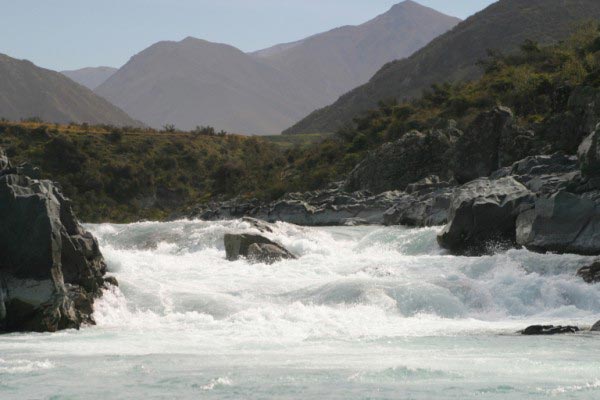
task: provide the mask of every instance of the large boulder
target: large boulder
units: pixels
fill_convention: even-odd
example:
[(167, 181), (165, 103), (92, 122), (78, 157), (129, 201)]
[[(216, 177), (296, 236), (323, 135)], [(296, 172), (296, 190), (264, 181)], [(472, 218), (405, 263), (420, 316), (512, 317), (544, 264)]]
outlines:
[(590, 255), (600, 255), (600, 191), (577, 194), (565, 191), (560, 191), (554, 194), (538, 197), (533, 208), (524, 212), (518, 217), (516, 233), (518, 244), (524, 246), (533, 251), (545, 252), (572, 253)]
[(479, 255), (487, 252), (491, 245), (511, 243), (515, 242), (515, 230), (517, 217), (526, 209), (530, 207), (533, 201), (533, 194), (524, 186), (511, 177), (507, 177), (496, 180), (492, 180), (484, 178), (473, 181), (456, 189), (453, 194), (449, 212), (449, 222), (444, 229), (438, 236), (438, 241), (441, 246), (455, 254)]
[(584, 139), (578, 150), (578, 154), (582, 175), (585, 177), (600, 177), (600, 124), (596, 129), (596, 130)]
[(512, 111), (504, 107), (497, 107), (489, 111), (480, 114), (456, 143), (453, 163), (454, 177), (458, 183), (466, 183), (481, 177), (486, 177), (501, 167), (506, 166), (528, 155), (531, 147), (533, 134), (520, 128), (516, 125)]
[(600, 332), (600, 321), (597, 322), (592, 326), (591, 331), (596, 332)]
[(285, 259), (293, 259), (298, 258), (281, 245), (263, 236), (254, 234), (225, 234), (224, 241), (226, 252), (226, 258), (230, 261), (235, 261), (242, 257), (246, 257), (249, 261), (271, 263)]
[(346, 191), (369, 190), (376, 193), (394, 190), (404, 190), (410, 184), (433, 174), (445, 179), (449, 178), (451, 174), (449, 164), (451, 157), (451, 151), (457, 139), (462, 133), (456, 129), (451, 127), (444, 129), (436, 129), (425, 133), (413, 131), (407, 133), (397, 141), (384, 144), (378, 149), (372, 152), (350, 173), (344, 186)]
[(72, 210), (70, 203), (52, 182), (33, 179), (24, 175), (6, 174), (0, 177), (0, 266), (0, 329), (6, 331), (56, 331), (61, 329), (78, 328), (83, 324), (93, 323), (92, 315), (94, 298), (100, 296), (105, 280), (106, 266), (95, 238), (81, 227)]

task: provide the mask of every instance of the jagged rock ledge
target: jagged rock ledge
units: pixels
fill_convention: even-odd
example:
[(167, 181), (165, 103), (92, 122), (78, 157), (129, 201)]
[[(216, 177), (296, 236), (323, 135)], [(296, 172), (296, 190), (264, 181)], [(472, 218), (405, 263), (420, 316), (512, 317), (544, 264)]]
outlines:
[(81, 227), (74, 214), (70, 203), (51, 181), (35, 179), (38, 171), (28, 166), (13, 167), (0, 148), (0, 249), (0, 331), (6, 332), (23, 331), (50, 332), (64, 329), (79, 328), (85, 324), (93, 324), (93, 309), (94, 299), (100, 296), (106, 284), (117, 284), (114, 278), (105, 279), (106, 265), (95, 238)]

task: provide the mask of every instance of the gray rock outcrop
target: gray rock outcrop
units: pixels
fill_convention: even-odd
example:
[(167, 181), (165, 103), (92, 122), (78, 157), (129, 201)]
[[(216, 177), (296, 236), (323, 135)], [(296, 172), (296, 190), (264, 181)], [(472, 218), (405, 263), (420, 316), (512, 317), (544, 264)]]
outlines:
[(453, 194), (449, 212), (449, 222), (444, 229), (438, 236), (438, 241), (441, 246), (457, 254), (484, 254), (490, 244), (515, 243), (515, 236), (516, 220), (520, 213), (532, 205), (534, 195), (523, 185), (511, 177), (506, 177), (496, 180), (484, 178), (473, 181), (456, 189)]
[(584, 139), (578, 150), (578, 156), (583, 177), (600, 177), (600, 124), (596, 129), (596, 130)]
[(436, 175), (444, 179), (449, 179), (451, 172), (449, 166), (452, 149), (461, 132), (453, 127), (443, 129), (437, 129), (424, 133), (416, 131), (409, 132), (395, 142), (384, 144), (378, 149), (372, 152), (360, 163), (354, 169), (349, 175), (344, 185), (346, 191), (368, 190), (375, 193), (394, 190), (404, 190), (406, 186), (430, 175)]
[(0, 287), (0, 331), (35, 331), (42, 332), (73, 328), (94, 322), (92, 317), (94, 298), (100, 296), (105, 280), (106, 266), (95, 238), (81, 227), (72, 210), (70, 203), (51, 181), (33, 179), (9, 169), (9, 173), (0, 176)]
[(466, 183), (481, 177), (486, 177), (501, 167), (509, 165), (526, 156), (531, 145), (532, 133), (516, 126), (512, 111), (504, 107), (496, 107), (490, 111), (480, 114), (465, 132), (457, 141), (454, 151), (454, 177), (458, 183)]

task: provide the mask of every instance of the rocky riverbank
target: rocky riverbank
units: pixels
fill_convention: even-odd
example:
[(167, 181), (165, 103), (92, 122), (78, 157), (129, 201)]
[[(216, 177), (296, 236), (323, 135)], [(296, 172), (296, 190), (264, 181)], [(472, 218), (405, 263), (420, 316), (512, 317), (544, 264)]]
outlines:
[(455, 254), (480, 255), (502, 246), (523, 246), (534, 251), (600, 255), (600, 126), (586, 137), (579, 149), (578, 155), (554, 154), (525, 156), (533, 151), (530, 141), (533, 133), (517, 127), (511, 110), (499, 107), (480, 115), (466, 132), (460, 132), (450, 121), (446, 128), (433, 130), (425, 134), (411, 133), (394, 143), (385, 145), (374, 152), (355, 168), (346, 181), (333, 184), (326, 190), (303, 193), (291, 193), (272, 203), (233, 200), (228, 202), (202, 205), (192, 212), (190, 217), (211, 220), (252, 217), (271, 222), (280, 221), (309, 226), (370, 224), (403, 225), (415, 227), (446, 225), (439, 237), (440, 245)]
[(92, 315), (94, 299), (100, 296), (106, 284), (117, 284), (115, 279), (105, 278), (106, 266), (95, 238), (81, 227), (72, 210), (70, 203), (52, 181), (36, 179), (36, 169), (27, 166), (13, 167), (4, 153), (0, 148), (0, 249), (0, 332), (26, 331), (51, 332), (63, 329), (79, 328), (82, 324), (94, 324)]

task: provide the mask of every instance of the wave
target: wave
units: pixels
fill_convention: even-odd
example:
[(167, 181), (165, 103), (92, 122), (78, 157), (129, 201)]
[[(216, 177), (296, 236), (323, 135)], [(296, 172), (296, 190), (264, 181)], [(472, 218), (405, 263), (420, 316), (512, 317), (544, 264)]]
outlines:
[(570, 255), (537, 254), (524, 250), (508, 250), (492, 256), (473, 258), (449, 256), (436, 243), (438, 228), (410, 229), (399, 227), (352, 227), (308, 228), (282, 223), (276, 224), (273, 233), (265, 234), (301, 256), (298, 260), (289, 260), (270, 265), (226, 261), (223, 242), (224, 233), (254, 230), (244, 221), (207, 222), (197, 221), (177, 221), (165, 223), (146, 222), (127, 225), (89, 225), (89, 229), (98, 237), (110, 271), (120, 281), (120, 288), (107, 293), (96, 306), (96, 320), (100, 325), (136, 328), (198, 329), (246, 337), (250, 340), (269, 339), (310, 340), (321, 337), (335, 338), (362, 337), (369, 339), (394, 336), (440, 334), (469, 331), (512, 330), (526, 322), (577, 323), (592, 323), (600, 306), (600, 287), (585, 283), (575, 276), (577, 269), (591, 262), (589, 257)]

